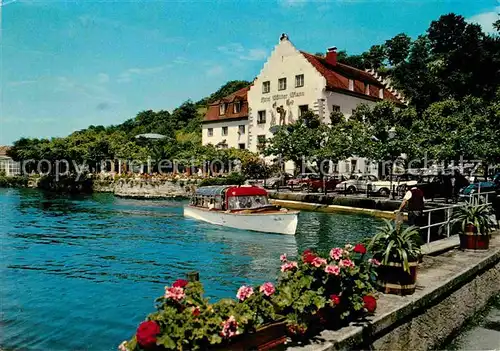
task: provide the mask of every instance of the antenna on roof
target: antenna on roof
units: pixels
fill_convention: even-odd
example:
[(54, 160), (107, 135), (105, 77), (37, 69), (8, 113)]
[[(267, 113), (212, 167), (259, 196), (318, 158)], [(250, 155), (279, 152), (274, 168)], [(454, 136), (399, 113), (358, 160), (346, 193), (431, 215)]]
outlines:
[(282, 33), (280, 37), (280, 41), (287, 40), (289, 39), (287, 34), (286, 33)]

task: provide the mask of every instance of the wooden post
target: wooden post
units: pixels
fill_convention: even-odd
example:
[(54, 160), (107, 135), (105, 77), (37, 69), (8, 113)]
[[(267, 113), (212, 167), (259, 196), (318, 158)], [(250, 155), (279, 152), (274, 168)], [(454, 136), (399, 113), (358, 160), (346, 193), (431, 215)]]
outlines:
[(199, 272), (195, 271), (191, 271), (193, 272), (189, 272), (185, 275), (187, 275), (187, 280), (191, 282), (195, 282), (199, 281)]
[(403, 222), (403, 213), (401, 211), (397, 210), (395, 212), (395, 217), (396, 227), (397, 231), (399, 231)]

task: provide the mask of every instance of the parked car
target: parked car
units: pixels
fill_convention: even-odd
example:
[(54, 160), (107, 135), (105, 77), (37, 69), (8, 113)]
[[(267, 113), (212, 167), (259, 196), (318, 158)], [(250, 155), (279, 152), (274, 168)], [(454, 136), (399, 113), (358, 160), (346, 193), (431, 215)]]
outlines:
[(319, 179), (321, 178), (319, 174), (315, 173), (302, 173), (291, 179), (287, 181), (287, 184), (292, 190), (300, 188), (304, 190), (307, 190), (307, 184), (305, 185), (301, 184), (305, 181), (311, 179)]
[(432, 199), (438, 197), (443, 197), (447, 198), (454, 197), (458, 195), (460, 189), (470, 184), (469, 183), (468, 179), (460, 173), (456, 173), (455, 175), (427, 175), (419, 177), (417, 187), (421, 189), (424, 193), (424, 197), (428, 199)]
[(271, 177), (264, 180), (262, 180), (262, 185), (267, 188), (275, 188), (282, 187), (286, 186), (288, 181), (294, 177), (289, 173), (282, 173), (282, 174)]
[(340, 182), (339, 176), (326, 176), (323, 178), (319, 177), (319, 179), (314, 177), (310, 177), (301, 181), (299, 185), (302, 190), (321, 193), (325, 191), (335, 191), (336, 187)]
[(378, 181), (377, 177), (373, 175), (356, 174), (351, 176), (351, 179), (337, 183), (336, 190), (340, 192), (354, 193), (359, 192), (365, 192), (367, 189), (369, 184)]
[(271, 188), (275, 189), (279, 187), (283, 187), (287, 186), (288, 179), (289, 180), (293, 178), (293, 176), (289, 173), (281, 173), (283, 174), (278, 174), (268, 178), (264, 179), (258, 179), (246, 180), (245, 184), (258, 186), (267, 188)]
[(468, 186), (461, 189), (459, 195), (462, 197), (468, 197), (473, 194), (480, 192), (481, 193), (496, 191), (500, 189), (500, 184), (490, 181), (482, 181), (484, 182), (479, 182), (468, 185)]
[(403, 196), (406, 191), (408, 186), (411, 186), (417, 184), (418, 175), (409, 173), (397, 175), (393, 178), (393, 181), (387, 180), (378, 180), (371, 183), (371, 192), (379, 194), (382, 196), (388, 196), (391, 191), (391, 185), (395, 189), (398, 195)]

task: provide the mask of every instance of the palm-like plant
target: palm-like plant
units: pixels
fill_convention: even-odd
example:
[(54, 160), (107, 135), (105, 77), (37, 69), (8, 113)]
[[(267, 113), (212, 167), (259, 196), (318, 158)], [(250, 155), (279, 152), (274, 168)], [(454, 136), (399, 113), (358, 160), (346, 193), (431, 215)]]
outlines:
[(368, 247), (369, 250), (373, 253), (376, 258), (380, 259), (382, 264), (386, 265), (390, 262), (401, 263), (405, 272), (410, 272), (409, 262), (417, 259), (421, 252), (420, 245), (420, 237), (418, 228), (414, 226), (408, 227), (403, 230), (395, 222), (384, 219), (385, 225), (377, 228), (378, 230), (377, 234), (373, 237)]
[(495, 224), (491, 219), (492, 207), (488, 204), (479, 204), (479, 202), (474, 202), (455, 209), (455, 210), (450, 219), (455, 225), (460, 225), (461, 232), (464, 233), (466, 232), (466, 227), (470, 225), (475, 226), (477, 235), (489, 235), (490, 231), (494, 228)]

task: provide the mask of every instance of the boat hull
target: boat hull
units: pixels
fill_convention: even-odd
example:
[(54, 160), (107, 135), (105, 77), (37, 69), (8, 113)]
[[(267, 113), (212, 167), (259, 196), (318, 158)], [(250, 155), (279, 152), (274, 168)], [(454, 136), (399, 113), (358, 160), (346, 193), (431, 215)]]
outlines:
[(298, 211), (284, 211), (262, 212), (252, 213), (234, 212), (212, 211), (205, 209), (192, 206), (184, 206), (184, 216), (207, 222), (212, 224), (247, 230), (291, 235), (295, 234), (298, 221)]

